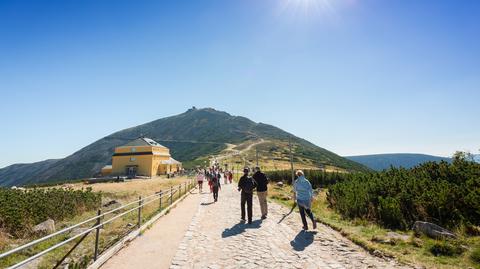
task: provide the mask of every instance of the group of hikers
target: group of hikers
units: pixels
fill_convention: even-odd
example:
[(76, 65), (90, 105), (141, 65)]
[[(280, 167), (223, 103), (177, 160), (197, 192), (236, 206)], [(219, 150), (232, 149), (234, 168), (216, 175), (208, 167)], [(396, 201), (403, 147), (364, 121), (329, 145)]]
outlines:
[[(269, 180), (259, 167), (255, 167), (253, 175), (250, 176), (250, 168), (244, 168), (243, 175), (238, 182), (238, 189), (241, 193), (241, 222), (246, 222), (248, 219), (248, 224), (252, 224), (252, 220), (253, 210), (252, 212), (253, 194), (256, 189), (261, 211), (261, 220), (266, 219), (268, 214), (267, 193)], [(308, 230), (307, 216), (311, 219), (313, 228), (316, 229), (317, 225), (311, 209), (311, 205), (313, 200), (313, 189), (310, 183), (305, 177), (303, 171), (299, 170), (296, 173), (297, 179), (293, 182), (294, 192), (294, 199), (298, 207), (302, 221), (304, 230)], [(208, 169), (198, 171), (197, 176), (197, 180), (200, 192), (203, 192), (203, 183), (206, 179), (210, 187), (210, 192), (213, 193), (214, 202), (218, 202), (218, 193), (221, 188), (221, 179), (223, 178), (225, 184), (232, 184), (233, 176), (232, 171), (222, 171), (218, 166), (214, 166)]]
[(210, 193), (213, 193), (214, 202), (218, 202), (218, 193), (221, 188), (221, 179), (224, 178), (224, 184), (233, 183), (233, 173), (230, 171), (224, 171), (216, 166), (214, 166), (208, 169), (205, 169), (197, 173), (197, 180), (200, 192), (203, 193), (203, 182), (207, 179), (210, 190)]

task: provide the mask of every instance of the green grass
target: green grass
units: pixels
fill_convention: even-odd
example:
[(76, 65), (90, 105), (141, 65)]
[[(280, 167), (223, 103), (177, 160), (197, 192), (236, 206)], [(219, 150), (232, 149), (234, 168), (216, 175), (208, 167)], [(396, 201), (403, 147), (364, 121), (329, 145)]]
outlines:
[(208, 166), (210, 163), (208, 159), (209, 158), (203, 157), (197, 159), (183, 162), (183, 168), (188, 169), (194, 169), (198, 167), (202, 167), (202, 168), (206, 165)]
[(471, 253), (470, 257), (473, 262), (479, 265), (480, 265), (480, 247), (478, 247), (474, 249)]
[[(370, 252), (377, 250), (382, 252), (385, 256), (394, 257), (399, 261), (407, 264), (416, 265), (422, 265), (428, 268), (448, 269), (453, 268), (476, 268), (480, 269), (480, 237), (461, 234), (458, 240), (444, 241), (440, 241), (424, 237), (415, 237), (412, 231), (401, 231), (385, 229), (374, 223), (365, 220), (359, 219), (350, 220), (342, 218), (342, 216), (328, 207), (326, 200), (326, 190), (322, 190), (316, 198), (312, 205), (312, 209), (318, 221), (334, 229), (358, 245)], [(292, 196), (293, 196), (292, 188), (288, 185), (281, 188), (272, 184), (269, 189), (269, 199), (290, 208), (293, 204)], [(391, 239), (386, 235), (390, 232), (394, 232), (404, 236), (406, 240)]]
[(429, 246), (429, 251), (435, 256), (450, 256), (450, 257), (462, 255), (461, 254), (466, 250), (461, 246), (460, 242), (456, 241), (450, 242), (452, 241), (437, 241), (430, 245)]

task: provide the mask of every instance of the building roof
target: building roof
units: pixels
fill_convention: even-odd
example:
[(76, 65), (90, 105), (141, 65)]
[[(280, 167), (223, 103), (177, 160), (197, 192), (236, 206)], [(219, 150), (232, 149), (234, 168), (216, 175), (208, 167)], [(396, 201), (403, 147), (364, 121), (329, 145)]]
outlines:
[(139, 138), (138, 138), (124, 145), (123, 146), (123, 147), (138, 146), (151, 146), (160, 147), (164, 147), (164, 146), (149, 138), (143, 137)]
[(180, 164), (182, 163), (170, 157), (168, 160), (164, 160), (160, 162), (163, 164), (171, 164), (169, 165), (174, 164)]
[(112, 165), (106, 165), (101, 169), (112, 169)]

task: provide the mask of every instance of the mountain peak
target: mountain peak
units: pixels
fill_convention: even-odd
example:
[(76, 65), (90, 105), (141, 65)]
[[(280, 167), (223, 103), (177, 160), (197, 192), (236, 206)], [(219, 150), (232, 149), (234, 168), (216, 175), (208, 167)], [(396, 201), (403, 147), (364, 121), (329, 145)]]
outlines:
[(348, 170), (357, 171), (365, 170), (367, 168), (348, 160), (271, 125), (257, 123), (247, 118), (239, 116), (233, 116), (228, 113), (211, 108), (200, 108), (192, 107), (182, 114), (171, 116), (119, 131), (105, 137), (85, 147), (65, 158), (53, 162), (44, 162), (37, 165), (26, 164), (21, 167), (10, 167), (10, 169), (0, 169), (0, 185), (21, 185), (30, 183), (47, 182), (84, 178), (92, 176), (99, 171), (105, 165), (111, 162), (111, 157), (115, 147), (124, 145), (140, 137), (148, 137), (169, 148), (173, 158), (186, 162), (192, 162), (218, 154), (228, 147), (227, 145), (237, 145), (246, 144), (261, 139), (269, 142), (264, 145), (269, 160), (278, 159), (278, 155), (285, 151), (285, 144), (290, 138), (295, 146), (293, 150), (297, 152), (296, 161), (301, 162), (307, 161), (314, 167), (321, 167), (328, 165)]
[(217, 110), (213, 108), (209, 107), (203, 108), (198, 108), (194, 106), (193, 107), (187, 110), (184, 114), (189, 115), (197, 115), (201, 116), (210, 115), (214, 115), (226, 117), (231, 117), (233, 116), (228, 113), (223, 111)]
[(201, 112), (201, 111), (205, 112), (220, 113), (224, 113), (228, 114), (229, 113), (222, 111), (214, 109), (216, 108), (208, 107), (202, 108), (198, 108), (194, 106), (193, 107), (187, 110), (186, 112)]

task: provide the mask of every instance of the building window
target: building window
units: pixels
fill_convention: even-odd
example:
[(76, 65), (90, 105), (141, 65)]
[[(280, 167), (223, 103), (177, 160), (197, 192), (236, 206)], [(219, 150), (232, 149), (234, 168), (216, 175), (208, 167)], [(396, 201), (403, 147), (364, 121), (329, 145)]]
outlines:
[(135, 157), (131, 157), (130, 160), (130, 162), (132, 162), (136, 161), (136, 158)]
[(136, 148), (134, 147), (132, 147), (131, 150), (131, 152), (136, 152)]

